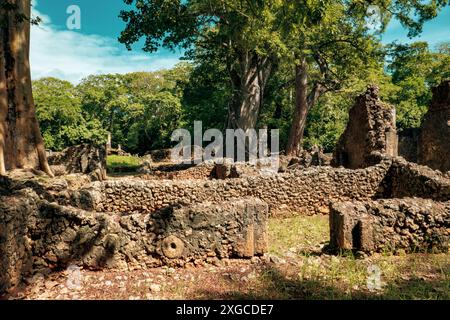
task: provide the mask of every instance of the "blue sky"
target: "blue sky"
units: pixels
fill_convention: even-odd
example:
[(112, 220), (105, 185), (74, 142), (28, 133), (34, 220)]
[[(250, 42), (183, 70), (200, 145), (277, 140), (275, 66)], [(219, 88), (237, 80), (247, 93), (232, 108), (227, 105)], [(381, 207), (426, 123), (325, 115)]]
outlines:
[[(125, 73), (135, 71), (153, 71), (174, 66), (179, 60), (182, 52), (172, 52), (164, 49), (152, 54), (144, 52), (136, 45), (130, 53), (117, 39), (124, 27), (124, 23), (118, 18), (120, 10), (128, 7), (120, 0), (34, 0), (33, 13), (40, 16), (44, 20), (41, 24), (32, 28), (31, 49), (32, 78), (36, 79), (47, 76), (52, 76), (68, 80), (75, 83), (90, 74), (111, 73)], [(450, 41), (450, 7), (447, 7), (437, 18), (427, 23), (421, 36), (411, 40), (406, 37), (407, 31), (396, 21), (391, 22), (386, 33), (382, 37), (383, 42), (388, 43), (396, 40), (400, 42), (408, 42), (421, 40), (428, 41), (432, 46), (443, 41)], [(81, 10), (81, 30), (67, 30), (66, 23), (69, 16), (66, 11), (70, 5), (77, 5)]]

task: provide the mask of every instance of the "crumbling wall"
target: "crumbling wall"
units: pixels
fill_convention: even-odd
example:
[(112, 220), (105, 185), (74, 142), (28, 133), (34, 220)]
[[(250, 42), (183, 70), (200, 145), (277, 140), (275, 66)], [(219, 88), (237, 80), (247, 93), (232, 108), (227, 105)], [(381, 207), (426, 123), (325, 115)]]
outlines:
[(234, 199), (229, 202), (213, 204), (205, 203), (190, 207), (170, 206), (153, 214), (115, 215), (85, 211), (75, 208), (62, 206), (42, 200), (30, 189), (24, 189), (17, 195), (0, 197), (0, 293), (16, 285), (33, 270), (53, 270), (66, 267), (71, 263), (94, 269), (107, 268), (124, 269), (136, 267), (182, 266), (188, 263), (213, 263), (219, 259), (235, 257), (248, 258), (266, 253), (267, 247), (267, 227), (268, 209), (267, 204), (258, 199)]
[(427, 113), (424, 118), (421, 130), (418, 149), (418, 163), (426, 165), (434, 169), (442, 170), (443, 172), (450, 171), (450, 85), (450, 80), (447, 80), (437, 87), (433, 88), (433, 96), (431, 104)]
[(25, 190), (15, 194), (5, 195), (0, 195), (0, 293), (11, 287), (18, 285), (22, 279), (22, 276), (30, 272), (32, 268), (32, 250), (28, 227), (30, 218), (37, 209), (38, 196), (29, 190)]
[(36, 266), (53, 268), (73, 262), (77, 262), (89, 268), (118, 268), (136, 265), (150, 267), (165, 265), (183, 265), (188, 262), (197, 260), (206, 261), (215, 258), (242, 257), (248, 258), (263, 254), (267, 247), (267, 225), (268, 207), (260, 199), (236, 199), (232, 202), (214, 204), (206, 203), (191, 207), (169, 206), (162, 210), (153, 214), (137, 214), (125, 216), (94, 213), (44, 202), (41, 207), (36, 223), (31, 231), (31, 235), (35, 240), (32, 253), (37, 257)]
[(197, 165), (187, 164), (175, 164), (155, 165), (150, 168), (149, 172), (143, 175), (140, 175), (139, 178), (145, 180), (180, 180), (189, 179), (193, 180), (197, 179), (202, 180), (206, 180), (210, 178), (211, 174), (214, 169), (214, 164), (205, 162)]
[(450, 221), (450, 202), (436, 202), (429, 199), (405, 198), (403, 199), (387, 199), (376, 201), (332, 203), (331, 207), (330, 220), (330, 246), (335, 249), (356, 250), (368, 253), (389, 251), (394, 252), (401, 250), (408, 252), (448, 252)]
[(382, 185), (384, 198), (399, 198), (410, 197), (427, 198), (439, 201), (450, 201), (450, 177), (438, 171), (414, 163), (408, 162), (401, 158), (394, 158), (392, 164), (392, 165)]
[(375, 86), (369, 86), (366, 92), (357, 97), (354, 105), (349, 112), (349, 120), (346, 129), (337, 144), (333, 155), (332, 166), (342, 166), (353, 169), (364, 168), (370, 165), (367, 161), (367, 159), (373, 151), (393, 156), (397, 156), (398, 142), (396, 128), (395, 109), (392, 107), (383, 103), (379, 97), (379, 88)]
[(74, 205), (90, 210), (102, 212), (112, 212), (125, 214), (151, 212), (158, 210), (176, 202), (184, 204), (193, 204), (208, 201), (215, 203), (239, 197), (253, 197), (261, 199), (268, 204), (272, 215), (290, 212), (301, 215), (325, 214), (329, 212), (329, 202), (339, 200), (344, 201), (352, 199), (369, 199), (377, 195), (379, 191), (379, 187), (390, 167), (392, 161), (386, 160), (375, 166), (364, 169), (354, 170), (326, 167), (314, 167), (303, 170), (293, 170), (285, 173), (224, 180), (196, 181), (147, 181), (125, 180), (95, 182), (83, 189), (73, 197)]
[(76, 173), (80, 173), (90, 175), (93, 180), (104, 180), (106, 177), (106, 151), (105, 147), (96, 147), (88, 144), (84, 144), (67, 148), (61, 152), (52, 153), (48, 158), (48, 162), (55, 170), (60, 175)]

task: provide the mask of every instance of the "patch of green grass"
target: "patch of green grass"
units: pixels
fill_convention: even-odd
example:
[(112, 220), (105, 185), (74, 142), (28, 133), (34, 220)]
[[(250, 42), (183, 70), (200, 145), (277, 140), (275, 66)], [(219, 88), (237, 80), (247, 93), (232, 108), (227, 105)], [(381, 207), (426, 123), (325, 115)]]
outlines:
[(269, 247), (269, 252), (278, 255), (282, 254), (290, 248), (298, 248), (306, 254), (311, 251), (312, 248), (319, 248), (320, 245), (329, 241), (329, 237), (328, 216), (318, 216), (283, 218), (273, 218), (269, 220), (269, 236), (270, 240)]
[(107, 157), (107, 169), (109, 173), (136, 172), (138, 168), (139, 168), (141, 164), (141, 161), (139, 157), (125, 156), (111, 155)]
[[(269, 269), (260, 275), (259, 281), (265, 284), (260, 293), (262, 298), (307, 299), (442, 299), (446, 300), (450, 299), (450, 254), (411, 254), (397, 255), (382, 253), (359, 259), (349, 252), (344, 252), (340, 255), (333, 256), (322, 251), (323, 245), (329, 241), (328, 221), (327, 217), (319, 216), (312, 217), (300, 217), (281, 219), (270, 219), (269, 224), (269, 252), (287, 262)], [(376, 289), (368, 286), (375, 275), (378, 280)]]

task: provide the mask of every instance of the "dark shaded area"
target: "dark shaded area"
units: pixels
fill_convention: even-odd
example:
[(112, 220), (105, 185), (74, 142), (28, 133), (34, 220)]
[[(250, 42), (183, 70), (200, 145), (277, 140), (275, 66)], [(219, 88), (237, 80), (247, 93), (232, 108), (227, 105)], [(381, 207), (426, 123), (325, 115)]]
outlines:
[[(316, 279), (306, 280), (294, 279), (281, 271), (274, 265), (265, 265), (262, 272), (264, 286), (253, 289), (250, 293), (249, 290), (220, 292), (216, 290), (205, 290), (203, 289), (194, 291), (194, 295), (198, 299), (251, 300), (315, 300), (319, 299), (332, 300), (352, 299), (357, 300), (415, 299), (450, 299), (450, 289), (448, 284), (437, 279), (429, 279), (413, 276), (405, 280), (390, 281), (386, 283), (382, 292), (372, 292), (366, 288), (361, 288), (357, 290), (345, 290), (339, 287), (339, 279), (334, 279), (337, 285), (329, 284), (334, 280), (326, 281), (321, 281)], [(239, 281), (230, 279), (222, 276), (222, 281), (225, 281), (234, 286), (239, 286)], [(444, 273), (450, 274), (450, 264), (445, 267)]]

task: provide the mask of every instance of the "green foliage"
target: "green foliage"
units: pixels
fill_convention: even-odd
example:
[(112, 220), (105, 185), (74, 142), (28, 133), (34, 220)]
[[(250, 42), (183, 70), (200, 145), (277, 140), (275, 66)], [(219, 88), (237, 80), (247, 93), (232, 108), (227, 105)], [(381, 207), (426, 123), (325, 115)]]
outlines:
[(181, 118), (181, 103), (179, 97), (175, 96), (169, 92), (161, 92), (147, 95), (143, 101), (144, 107), (140, 116), (135, 123), (131, 125), (129, 136), (129, 147), (133, 150), (138, 150), (142, 151), (163, 148), (169, 145), (172, 132), (176, 129), (181, 127), (182, 123)]
[(193, 130), (194, 121), (202, 121), (204, 130), (212, 128), (225, 129), (229, 99), (231, 95), (231, 85), (229, 81), (225, 81), (227, 74), (226, 68), (215, 55), (208, 55), (196, 61), (189, 80), (184, 89), (182, 102), (184, 122), (189, 130)]
[[(211, 128), (225, 129), (228, 105), (232, 90), (230, 83), (223, 80), (227, 77), (226, 67), (215, 55), (196, 60), (195, 64), (181, 63), (172, 69), (155, 72), (139, 72), (122, 75), (103, 75), (87, 77), (76, 88), (68, 82), (52, 78), (41, 79), (33, 83), (38, 117), (47, 147), (56, 150), (83, 142), (104, 143), (107, 131), (111, 130), (114, 146), (121, 144), (126, 151), (142, 154), (152, 149), (167, 148), (171, 147), (170, 136), (174, 129), (181, 128), (192, 129), (194, 121), (202, 121), (204, 130)], [(364, 91), (368, 83), (378, 84), (381, 89), (381, 99), (397, 107), (398, 128), (418, 127), (431, 99), (430, 88), (449, 76), (449, 43), (443, 43), (432, 52), (424, 42), (407, 45), (389, 47), (389, 56), (386, 71), (381, 62), (372, 61), (367, 67), (351, 72), (352, 76), (342, 81), (339, 89), (326, 92), (310, 111), (305, 132), (304, 146), (320, 145), (328, 152), (332, 151), (347, 122), (348, 110), (353, 104), (356, 96)], [(292, 70), (287, 63), (279, 65), (266, 87), (263, 105), (257, 126), (280, 130), (280, 146), (286, 145), (292, 120), (295, 92)], [(311, 79), (321, 79), (312, 65)]]
[(74, 87), (71, 83), (53, 78), (44, 78), (33, 82), (33, 90), (36, 107), (37, 117), (39, 121), (42, 134), (47, 148), (55, 150), (61, 150), (69, 146), (84, 143), (90, 143), (97, 144), (105, 141), (106, 133), (99, 122), (95, 119), (87, 119), (86, 114), (82, 112), (81, 102)]
[(155, 72), (137, 72), (124, 75), (99, 75), (91, 76), (83, 80), (77, 87), (82, 103), (82, 108), (94, 119), (102, 123), (103, 128), (111, 133), (113, 146), (122, 145), (127, 151), (142, 153), (151, 149), (166, 147), (170, 142), (170, 136), (173, 130), (182, 126), (182, 114), (181, 101), (184, 88), (188, 82), (191, 66), (185, 63), (181, 63), (171, 70), (163, 70)]
[(439, 45), (435, 51), (430, 50), (426, 42), (417, 42), (410, 44), (394, 44), (388, 47), (389, 58), (387, 69), (392, 75), (392, 83), (398, 87), (396, 94), (391, 96), (389, 101), (397, 107), (397, 124), (400, 129), (415, 127), (419, 127), (423, 117), (426, 112), (432, 97), (431, 92), (431, 88), (439, 84), (442, 80), (450, 78), (450, 43), (443, 43)]
[[(376, 36), (394, 16), (414, 34), (420, 31), (423, 21), (434, 17), (448, 1), (436, 0), (427, 4), (402, 0), (348, 1), (315, 0), (299, 1), (177, 0), (123, 0), (133, 6), (120, 14), (126, 25), (119, 40), (129, 47), (144, 37), (144, 51), (154, 51), (163, 46), (170, 48), (183, 47), (192, 63), (180, 63), (174, 69), (154, 72), (137, 72), (124, 75), (95, 75), (87, 77), (75, 88), (70, 83), (54, 79), (42, 79), (34, 83), (38, 116), (47, 146), (56, 149), (83, 142), (104, 142), (107, 131), (111, 133), (113, 146), (121, 145), (126, 151), (142, 154), (151, 149), (169, 148), (171, 132), (178, 128), (192, 129), (194, 121), (202, 121), (204, 129), (214, 128), (225, 129), (235, 94), (245, 97), (249, 89), (245, 84), (245, 74), (256, 68), (262, 73), (271, 74), (266, 84), (260, 87), (264, 92), (263, 102), (259, 112), (258, 127), (280, 129), (281, 146), (286, 145), (292, 121), (295, 102), (295, 68), (302, 61), (306, 62), (308, 75), (307, 92), (311, 98), (316, 92), (318, 98), (312, 104), (305, 131), (304, 146), (320, 145), (330, 152), (345, 127), (349, 109), (353, 104), (355, 96), (364, 91), (367, 84), (374, 83), (381, 87), (382, 99), (397, 106), (399, 128), (418, 127), (431, 98), (430, 88), (450, 76), (450, 48), (447, 42), (431, 51), (426, 43), (416, 43), (409, 45), (393, 45), (388, 48), (388, 62), (384, 67), (384, 49)], [(380, 30), (368, 24), (370, 6), (379, 6)]]
[(352, 104), (352, 99), (344, 94), (327, 94), (321, 100), (311, 111), (308, 116), (306, 132), (305, 133), (304, 148), (310, 148), (315, 145), (323, 147), (326, 152), (332, 152), (337, 141), (344, 130), (348, 119), (348, 106)]

